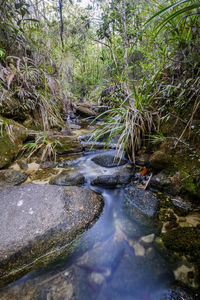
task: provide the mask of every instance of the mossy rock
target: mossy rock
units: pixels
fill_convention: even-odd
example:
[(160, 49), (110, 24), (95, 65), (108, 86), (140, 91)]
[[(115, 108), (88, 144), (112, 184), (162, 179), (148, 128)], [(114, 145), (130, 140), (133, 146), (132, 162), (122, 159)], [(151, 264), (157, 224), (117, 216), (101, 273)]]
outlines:
[(8, 129), (6, 131), (5, 127), (2, 127), (2, 132), (0, 135), (0, 154), (1, 152), (0, 161), (0, 169), (9, 165), (18, 154), (22, 147), (23, 142), (26, 138), (27, 137), (27, 133), (26, 128), (21, 125), (15, 121), (0, 117), (0, 119), (4, 121), (7, 126)]
[(178, 228), (174, 230), (169, 231), (161, 237), (165, 246), (171, 253), (177, 253), (181, 256), (186, 255), (190, 257), (190, 261), (195, 263), (199, 268), (200, 266), (200, 238), (199, 240), (200, 232), (200, 228), (196, 227), (198, 228)]

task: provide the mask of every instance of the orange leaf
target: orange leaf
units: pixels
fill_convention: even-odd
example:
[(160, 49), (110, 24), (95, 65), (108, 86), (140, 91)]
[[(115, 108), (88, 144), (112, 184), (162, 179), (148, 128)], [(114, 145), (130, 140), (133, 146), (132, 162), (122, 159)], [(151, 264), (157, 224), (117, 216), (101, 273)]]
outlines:
[(145, 175), (147, 172), (147, 168), (145, 166), (142, 171), (141, 170), (140, 175)]

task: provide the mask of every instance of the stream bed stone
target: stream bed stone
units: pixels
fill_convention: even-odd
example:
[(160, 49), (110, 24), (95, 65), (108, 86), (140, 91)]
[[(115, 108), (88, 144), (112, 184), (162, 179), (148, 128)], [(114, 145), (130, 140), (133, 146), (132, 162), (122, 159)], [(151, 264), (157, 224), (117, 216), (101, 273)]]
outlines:
[(18, 185), (25, 181), (27, 179), (27, 175), (18, 171), (12, 170), (13, 169), (8, 169), (6, 170), (1, 170), (0, 173), (0, 185)]
[(64, 170), (59, 174), (51, 179), (49, 183), (53, 185), (66, 186), (79, 186), (84, 184), (85, 183), (85, 179), (84, 175), (77, 171), (70, 168), (68, 170)]
[(111, 154), (101, 154), (99, 155), (98, 155), (93, 158), (92, 159), (93, 162), (103, 167), (111, 168), (114, 167), (121, 166), (127, 163), (128, 161), (124, 158), (115, 157), (115, 155)]
[(60, 187), (48, 185), (42, 185), (26, 184), (18, 187), (7, 188), (0, 192), (0, 208), (1, 212), (0, 219), (1, 224), (0, 231), (0, 276), (6, 276), (17, 268), (21, 268), (27, 264), (29, 264), (39, 257), (56, 248), (67, 244), (71, 242), (94, 222), (101, 213), (103, 206), (102, 196), (86, 188), (76, 187)]

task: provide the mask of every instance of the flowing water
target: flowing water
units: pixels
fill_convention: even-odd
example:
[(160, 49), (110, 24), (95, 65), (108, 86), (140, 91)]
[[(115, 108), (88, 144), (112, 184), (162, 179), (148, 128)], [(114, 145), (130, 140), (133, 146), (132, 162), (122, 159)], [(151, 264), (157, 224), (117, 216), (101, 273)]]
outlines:
[(154, 245), (155, 234), (153, 227), (145, 227), (129, 216), (124, 206), (124, 199), (127, 187), (120, 187), (113, 189), (98, 188), (90, 185), (91, 180), (98, 175), (112, 174), (121, 167), (109, 168), (103, 168), (94, 163), (91, 159), (95, 154), (89, 154), (75, 160), (70, 163), (86, 176), (87, 181), (85, 185), (102, 194), (104, 198), (105, 204), (103, 212), (97, 222), (86, 232), (82, 236), (76, 243), (73, 254), (58, 258), (56, 262), (48, 265), (42, 269), (33, 270), (13, 283), (1, 290), (0, 295), (0, 299), (39, 300), (91, 300), (95, 299), (104, 300), (139, 300), (182, 299), (180, 298), (168, 298), (165, 293), (173, 283), (173, 276), (165, 259), (161, 257)]

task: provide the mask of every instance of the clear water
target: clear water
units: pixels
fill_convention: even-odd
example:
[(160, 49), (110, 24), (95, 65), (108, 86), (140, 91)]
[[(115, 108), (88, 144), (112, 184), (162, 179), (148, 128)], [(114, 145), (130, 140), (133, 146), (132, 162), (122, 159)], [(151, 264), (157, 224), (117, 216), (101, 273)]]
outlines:
[[(4, 288), (0, 292), (0, 300), (5, 299), (34, 300), (71, 300), (69, 299), (91, 300), (95, 299), (102, 300), (152, 300), (167, 299), (162, 296), (173, 282), (173, 277), (166, 261), (156, 250), (153, 242), (145, 243), (141, 241), (142, 237), (155, 233), (140, 227), (140, 226), (135, 220), (129, 218), (123, 208), (124, 188), (108, 189), (90, 187), (103, 194), (105, 203), (104, 210), (101, 216), (98, 220), (81, 238), (77, 244), (73, 255), (60, 258), (54, 263), (38, 270), (33, 270), (18, 280)], [(100, 167), (90, 160), (95, 155), (88, 155), (78, 159), (73, 162), (74, 167), (80, 170), (86, 176), (87, 180), (86, 186), (90, 186), (91, 179), (100, 174), (113, 174), (119, 167), (109, 169)]]

